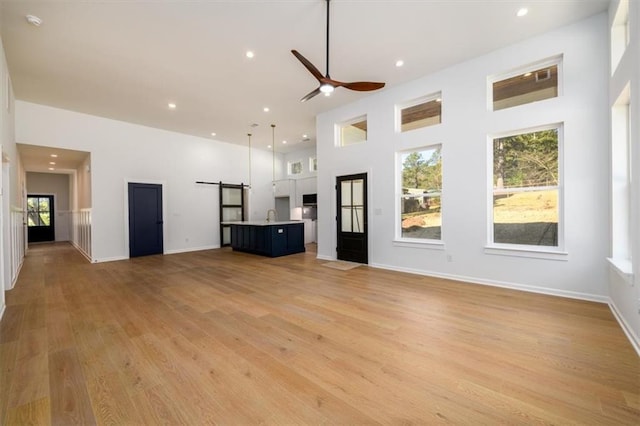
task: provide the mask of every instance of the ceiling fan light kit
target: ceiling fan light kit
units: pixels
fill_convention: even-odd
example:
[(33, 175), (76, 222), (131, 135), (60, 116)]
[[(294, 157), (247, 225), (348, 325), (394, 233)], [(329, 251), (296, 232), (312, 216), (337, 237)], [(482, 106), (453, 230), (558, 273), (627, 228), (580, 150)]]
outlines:
[(384, 87), (386, 83), (374, 82), (342, 82), (331, 79), (329, 72), (329, 16), (330, 0), (326, 0), (327, 7), (326, 10), (326, 73), (324, 75), (308, 60), (296, 50), (290, 51), (320, 83), (319, 87), (306, 95), (301, 99), (301, 103), (306, 101), (323, 92), (327, 96), (335, 90), (335, 88), (342, 87), (356, 91), (370, 91), (377, 90)]

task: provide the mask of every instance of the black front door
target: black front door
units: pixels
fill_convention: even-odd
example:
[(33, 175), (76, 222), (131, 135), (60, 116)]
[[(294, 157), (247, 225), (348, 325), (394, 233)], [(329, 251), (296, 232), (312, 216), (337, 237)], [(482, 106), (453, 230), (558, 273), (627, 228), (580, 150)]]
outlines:
[(27, 211), (28, 243), (55, 241), (54, 218), (54, 197), (50, 195), (27, 195)]
[(337, 259), (368, 264), (367, 209), (367, 174), (360, 174), (337, 177), (337, 204), (338, 208), (337, 217)]
[(163, 223), (162, 200), (162, 185), (154, 184), (129, 183), (128, 188), (129, 210), (129, 241), (130, 257), (150, 255), (163, 253)]

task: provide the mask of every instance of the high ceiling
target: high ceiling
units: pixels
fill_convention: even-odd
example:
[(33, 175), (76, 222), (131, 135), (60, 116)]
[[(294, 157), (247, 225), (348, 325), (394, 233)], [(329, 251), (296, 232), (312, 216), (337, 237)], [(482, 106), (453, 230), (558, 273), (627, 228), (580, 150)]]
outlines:
[[(295, 48), (325, 73), (325, 0), (176, 0), (170, 1), (82, 0), (1, 0), (1, 33), (16, 98), (22, 100), (233, 143), (247, 144), (247, 132), (253, 132), (252, 146), (266, 149), (271, 142), (271, 123), (276, 124), (277, 151), (290, 151), (315, 145), (315, 115), (368, 95), (339, 88), (330, 97), (318, 96), (303, 104), (298, 99), (317, 87), (317, 82), (289, 51)], [(609, 0), (331, 0), (331, 77), (343, 81), (385, 81), (389, 88), (474, 57), (606, 10)], [(25, 15), (39, 16), (43, 23), (38, 27), (28, 24)], [(515, 13), (523, 6), (530, 12), (520, 19)], [(252, 60), (244, 55), (249, 49), (256, 54)], [(406, 65), (399, 68), (394, 65), (401, 58)], [(177, 104), (175, 111), (168, 108), (169, 102)], [(301, 142), (306, 133), (310, 141)]]

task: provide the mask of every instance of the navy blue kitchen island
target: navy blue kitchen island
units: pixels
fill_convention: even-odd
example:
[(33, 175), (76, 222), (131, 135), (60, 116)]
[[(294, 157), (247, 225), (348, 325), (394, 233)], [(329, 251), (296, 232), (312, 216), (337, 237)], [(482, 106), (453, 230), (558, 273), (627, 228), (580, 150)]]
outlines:
[(239, 251), (271, 257), (277, 257), (296, 253), (305, 252), (304, 241), (304, 223), (299, 221), (282, 221), (278, 222), (256, 221), (247, 221), (243, 222), (230, 222), (231, 230), (231, 245), (234, 251)]

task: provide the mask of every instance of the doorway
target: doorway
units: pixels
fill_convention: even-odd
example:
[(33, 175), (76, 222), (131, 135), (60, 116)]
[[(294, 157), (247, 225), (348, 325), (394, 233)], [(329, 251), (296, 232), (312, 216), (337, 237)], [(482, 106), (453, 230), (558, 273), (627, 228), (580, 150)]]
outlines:
[(129, 219), (129, 249), (130, 257), (134, 257), (158, 254), (163, 254), (163, 222), (162, 199), (162, 185), (158, 184), (128, 183)]
[(368, 264), (368, 237), (367, 214), (367, 173), (336, 177), (337, 204), (338, 208), (337, 217), (337, 259), (342, 260)]
[(27, 197), (27, 211), (28, 243), (47, 242), (55, 241), (54, 204), (54, 195), (43, 195), (29, 194)]

